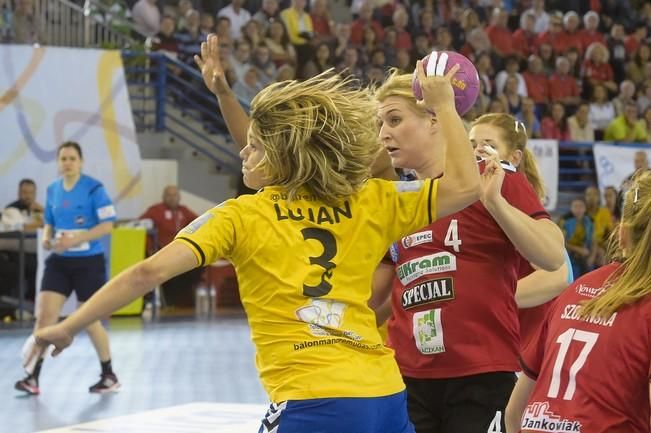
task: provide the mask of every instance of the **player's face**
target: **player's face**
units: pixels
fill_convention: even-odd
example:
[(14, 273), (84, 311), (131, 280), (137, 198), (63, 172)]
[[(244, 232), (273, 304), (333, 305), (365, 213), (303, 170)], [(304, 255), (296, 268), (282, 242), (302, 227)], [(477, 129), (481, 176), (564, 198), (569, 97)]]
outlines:
[(438, 126), (433, 116), (416, 113), (404, 98), (395, 96), (388, 98), (380, 104), (378, 115), (381, 124), (380, 133), (380, 139), (382, 144), (388, 152), (394, 167), (408, 169), (413, 169), (417, 171), (423, 167), (430, 165), (436, 159), (437, 150), (442, 146), (437, 146), (436, 137)]
[(61, 174), (66, 177), (75, 177), (80, 175), (81, 171), (82, 163), (81, 159), (75, 148), (69, 147), (64, 147), (59, 150), (58, 157), (58, 167)]
[(242, 171), (244, 184), (251, 189), (259, 189), (265, 186), (266, 184), (262, 169), (256, 167), (264, 158), (265, 152), (263, 146), (250, 132), (247, 139), (247, 145), (240, 152), (240, 157), (242, 160)]
[(509, 161), (517, 165), (519, 161), (514, 161), (514, 156), (507, 145), (502, 139), (499, 128), (489, 124), (477, 124), (469, 131), (469, 138), (474, 149), (475, 156), (482, 158), (486, 158), (490, 156), (490, 151), (486, 149), (489, 147), (498, 152), (499, 157), (500, 159)]

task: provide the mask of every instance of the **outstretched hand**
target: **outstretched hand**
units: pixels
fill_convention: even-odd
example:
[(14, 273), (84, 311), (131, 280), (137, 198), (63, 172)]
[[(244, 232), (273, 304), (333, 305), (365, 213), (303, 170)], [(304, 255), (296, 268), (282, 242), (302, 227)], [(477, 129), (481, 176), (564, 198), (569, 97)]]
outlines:
[(497, 201), (501, 196), (501, 190), (505, 176), (505, 172), (501, 164), (498, 152), (488, 146), (486, 149), (490, 155), (484, 157), (485, 163), (484, 170), (480, 178), (480, 201), (486, 206)]
[(43, 328), (36, 331), (33, 336), (33, 341), (28, 340), (23, 355), (23, 367), (28, 370), (32, 369), (38, 359), (43, 356), (50, 345), (55, 346), (51, 356), (56, 356), (59, 354), (72, 343), (73, 337), (59, 324)]
[(447, 65), (448, 57), (447, 53), (431, 53), (427, 67), (428, 73), (426, 73), (420, 60), (417, 62), (416, 69), (417, 77), (422, 91), (423, 99), (417, 103), (422, 107), (437, 112), (435, 111), (448, 107), (455, 108), (455, 99), (454, 90), (452, 86), (452, 80), (460, 67), (457, 63), (446, 73), (444, 72)]
[(229, 91), (230, 88), (226, 80), (225, 73), (219, 57), (219, 45), (218, 36), (214, 34), (209, 34), (206, 41), (201, 43), (201, 56), (195, 54), (194, 59), (201, 71), (204, 82), (210, 91), (216, 95), (219, 95)]

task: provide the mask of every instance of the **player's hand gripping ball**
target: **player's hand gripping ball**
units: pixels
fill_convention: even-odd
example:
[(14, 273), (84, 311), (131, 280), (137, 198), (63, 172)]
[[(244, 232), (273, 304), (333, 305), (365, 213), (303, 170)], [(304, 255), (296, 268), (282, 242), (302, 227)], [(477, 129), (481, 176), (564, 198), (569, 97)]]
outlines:
[[(455, 64), (459, 64), (460, 68), (452, 79), (452, 84), (455, 96), (455, 105), (458, 113), (461, 117), (468, 112), (475, 103), (479, 94), (480, 89), (480, 85), (478, 73), (472, 62), (467, 58), (461, 54), (450, 51), (434, 51), (422, 59), (421, 63), (427, 76), (437, 75), (442, 76), (446, 74)], [(415, 70), (412, 81), (412, 88), (414, 95), (418, 101), (423, 99), (422, 91)]]

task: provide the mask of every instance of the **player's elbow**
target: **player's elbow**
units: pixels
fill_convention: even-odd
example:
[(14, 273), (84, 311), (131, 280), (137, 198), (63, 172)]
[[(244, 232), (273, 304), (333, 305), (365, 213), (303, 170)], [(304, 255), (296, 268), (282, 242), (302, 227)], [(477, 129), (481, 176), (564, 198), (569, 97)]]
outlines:
[(146, 293), (162, 283), (164, 280), (163, 271), (150, 260), (147, 259), (137, 265), (133, 270), (134, 285), (139, 292)]
[(535, 261), (535, 265), (546, 271), (551, 272), (558, 271), (565, 262), (565, 244), (562, 232), (559, 227), (549, 220), (542, 220), (537, 223), (542, 226), (543, 230), (540, 234), (542, 238), (547, 240), (546, 245), (540, 250), (542, 254), (539, 258), (540, 259)]

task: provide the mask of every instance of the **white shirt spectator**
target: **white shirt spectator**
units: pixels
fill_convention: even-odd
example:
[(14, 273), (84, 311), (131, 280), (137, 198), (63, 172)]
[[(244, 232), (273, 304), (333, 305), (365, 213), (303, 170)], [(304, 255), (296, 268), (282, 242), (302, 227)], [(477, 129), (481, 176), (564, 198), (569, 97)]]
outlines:
[(236, 12), (232, 5), (228, 5), (220, 10), (217, 15), (219, 17), (224, 16), (228, 18), (231, 23), (231, 28), (230, 30), (232, 39), (237, 39), (241, 37), (242, 34), (241, 29), (247, 22), (251, 20), (251, 15), (249, 11), (243, 8), (241, 8)]
[(531, 13), (535, 16), (536, 20), (534, 27), (534, 32), (538, 34), (547, 31), (549, 27), (550, 18), (548, 13), (544, 11), (538, 12), (533, 8), (526, 10), (525, 13)]
[[(506, 70), (501, 70), (497, 75), (495, 79), (495, 86), (496, 92), (498, 96), (503, 94), (505, 85), (509, 74)], [(526, 83), (521, 73), (515, 73), (518, 80), (518, 94), (523, 97), (528, 96), (528, 92), (527, 88)]]
[(603, 104), (590, 103), (589, 117), (592, 123), (592, 126), (597, 130), (605, 130), (613, 119), (617, 116), (615, 110), (613, 103), (609, 101)]
[(155, 36), (160, 30), (161, 14), (156, 4), (156, 0), (138, 0), (132, 10), (132, 17), (137, 29), (146, 36)]

